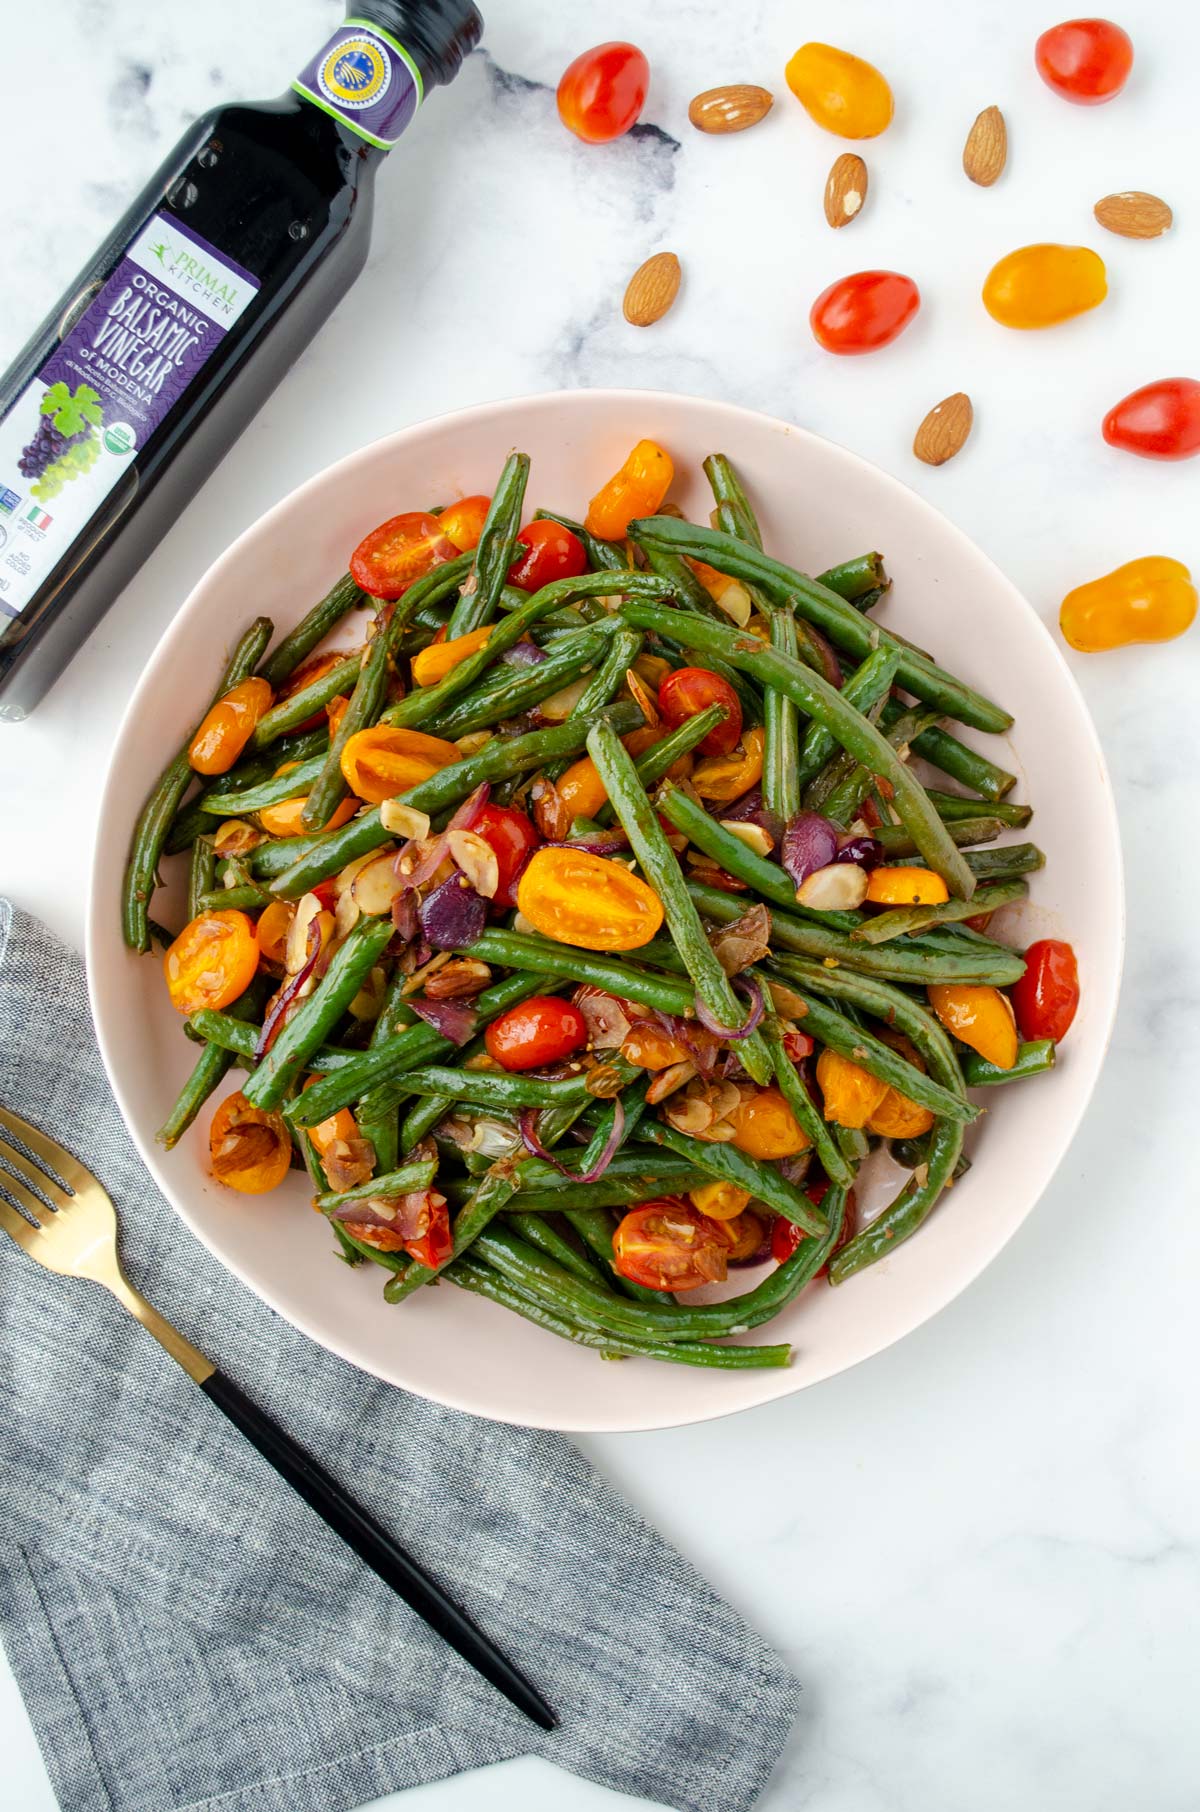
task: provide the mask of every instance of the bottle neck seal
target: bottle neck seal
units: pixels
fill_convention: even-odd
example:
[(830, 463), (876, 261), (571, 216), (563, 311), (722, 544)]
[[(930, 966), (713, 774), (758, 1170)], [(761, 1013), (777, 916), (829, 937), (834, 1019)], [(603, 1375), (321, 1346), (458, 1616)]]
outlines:
[(412, 121), (428, 87), (450, 82), (479, 38), (483, 22), (470, 0), (361, 0), (291, 84), (292, 90), (367, 144), (385, 152), (393, 147)]

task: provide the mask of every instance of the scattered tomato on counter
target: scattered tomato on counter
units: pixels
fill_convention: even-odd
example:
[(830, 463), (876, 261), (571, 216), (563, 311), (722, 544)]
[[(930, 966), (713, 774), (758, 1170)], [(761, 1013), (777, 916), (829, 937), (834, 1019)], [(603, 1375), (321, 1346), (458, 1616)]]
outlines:
[(915, 317), (921, 304), (917, 285), (908, 276), (888, 270), (870, 270), (851, 274), (830, 285), (816, 300), (809, 315), (813, 335), (825, 351), (844, 356), (855, 356), (879, 349), (895, 340)]
[(827, 131), (846, 138), (861, 139), (878, 136), (890, 123), (895, 109), (891, 89), (879, 69), (851, 53), (820, 42), (802, 44), (789, 61), (784, 72), (788, 87), (815, 122)]
[(997, 262), (985, 280), (981, 296), (988, 313), (1001, 325), (1020, 330), (1039, 329), (1055, 325), (1097, 307), (1108, 295), (1104, 262), (1091, 248), (1041, 242), (1016, 249)]
[(1148, 556), (1126, 563), (1104, 576), (1075, 588), (1064, 598), (1060, 612), (1060, 626), (1067, 643), (1080, 652), (1099, 652), (1135, 643), (1163, 642), (1177, 638), (1189, 628), (1197, 613), (1197, 591), (1188, 569), (1176, 560), (1161, 556)]
[(1112, 99), (1123, 90), (1133, 65), (1134, 51), (1130, 37), (1119, 25), (1101, 18), (1083, 18), (1060, 23), (1040, 35), (1035, 46), (1035, 65), (1044, 82), (1063, 99), (1078, 105), (1097, 105)]
[(649, 85), (650, 71), (646, 56), (632, 43), (613, 40), (582, 53), (567, 67), (557, 87), (557, 108), (563, 124), (584, 142), (598, 144), (611, 142), (627, 133), (640, 116)]
[(1200, 452), (1200, 381), (1188, 378), (1168, 378), (1149, 383), (1132, 392), (1115, 405), (1105, 416), (1102, 427), (1103, 437), (1109, 445), (1145, 458), (1169, 461), (1191, 458)]

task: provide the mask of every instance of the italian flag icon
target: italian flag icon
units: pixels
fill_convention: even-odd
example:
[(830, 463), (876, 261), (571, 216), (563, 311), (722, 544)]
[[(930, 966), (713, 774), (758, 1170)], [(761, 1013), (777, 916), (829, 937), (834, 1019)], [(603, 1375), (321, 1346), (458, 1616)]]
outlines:
[(43, 511), (35, 504), (30, 507), (24, 518), (36, 528), (43, 531), (49, 528), (52, 520), (51, 516)]

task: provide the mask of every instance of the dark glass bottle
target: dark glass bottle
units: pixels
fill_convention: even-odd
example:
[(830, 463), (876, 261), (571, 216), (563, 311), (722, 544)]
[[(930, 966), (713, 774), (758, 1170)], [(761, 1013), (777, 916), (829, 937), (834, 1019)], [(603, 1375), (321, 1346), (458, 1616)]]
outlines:
[(356, 278), (368, 255), (375, 170), (413, 116), (426, 88), (450, 82), (483, 29), (471, 0), (362, 0), (282, 97), (268, 103), (221, 106), (202, 117), (175, 148), (0, 382), (0, 720), (24, 717), (37, 703)]

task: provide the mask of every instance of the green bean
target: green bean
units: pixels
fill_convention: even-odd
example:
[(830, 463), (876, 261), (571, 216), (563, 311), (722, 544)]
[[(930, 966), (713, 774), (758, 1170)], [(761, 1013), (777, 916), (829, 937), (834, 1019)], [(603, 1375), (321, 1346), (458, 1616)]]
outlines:
[(1015, 879), (979, 889), (971, 903), (952, 900), (937, 904), (912, 906), (887, 910), (867, 920), (851, 935), (853, 939), (878, 947), (894, 939), (970, 916), (972, 905), (975, 913), (991, 912), (1026, 896), (1029, 890), (1023, 880)]
[(444, 1116), (450, 1104), (445, 1103), (439, 1096), (419, 1097), (407, 1114), (400, 1128), (399, 1147), (401, 1155), (406, 1155), (427, 1136)]
[(946, 1085), (919, 1070), (891, 1047), (813, 994), (807, 993), (792, 980), (789, 984), (805, 1003), (804, 1029), (820, 1043), (855, 1063), (905, 1096), (937, 1115), (966, 1123), (978, 1117), (979, 1110), (965, 1100), (956, 1068), (952, 1085)]
[(694, 989), (687, 980), (646, 971), (620, 959), (567, 946), (534, 934), (515, 933), (496, 927), (487, 929), (470, 948), (469, 954), (487, 962), (591, 984), (614, 994), (671, 1014), (694, 1014)]
[(404, 1167), (377, 1175), (365, 1183), (344, 1191), (324, 1191), (316, 1195), (316, 1205), (322, 1212), (331, 1213), (350, 1203), (378, 1198), (385, 1200), (413, 1191), (425, 1190), (433, 1183), (437, 1170), (437, 1161), (432, 1159), (413, 1162)]
[(606, 1175), (592, 1184), (571, 1183), (561, 1178), (537, 1188), (522, 1190), (521, 1207), (535, 1213), (552, 1212), (568, 1213), (634, 1206), (657, 1194), (686, 1194), (691, 1188), (699, 1188), (711, 1180), (710, 1172), (688, 1165), (669, 1167), (661, 1159), (651, 1170), (635, 1175), (623, 1174)]
[[(708, 733), (724, 719), (722, 706), (712, 705), (684, 722), (637, 758), (635, 766), (638, 777), (646, 789), (656, 785), (680, 758), (695, 749)], [(611, 804), (607, 804), (598, 811), (597, 820), (602, 825), (610, 824), (613, 816)], [(638, 954), (647, 961), (643, 951)]]
[[(376, 1087), (366, 1092), (356, 1105), (355, 1113), (360, 1135), (372, 1144), (377, 1168), (385, 1172), (395, 1169), (399, 1156), (399, 1116), (398, 1097), (390, 1087)], [(398, 966), (386, 988), (381, 1009), (372, 1028), (368, 1048), (377, 1051), (411, 1024), (414, 1017), (406, 1005), (405, 992), (408, 979)]]
[(828, 929), (851, 930), (861, 923), (858, 914), (850, 912), (820, 912), (797, 903), (795, 884), (779, 864), (760, 856), (705, 811), (698, 801), (669, 783), (656, 797), (656, 808), (699, 849), (732, 876), (745, 882), (762, 898), (815, 925)]
[(209, 912), (225, 910), (255, 911), (270, 903), (272, 896), (267, 890), (252, 882), (248, 882), (228, 887), (218, 887), (197, 897), (197, 912)]
[(434, 1278), (473, 1244), (515, 1193), (514, 1167), (503, 1160), (490, 1169), (456, 1216), (452, 1228), (452, 1250), (448, 1259), (438, 1266), (430, 1268), (415, 1261), (402, 1277), (396, 1277), (385, 1286), (384, 1299), (391, 1304), (398, 1303)]
[[(907, 1139), (893, 1139), (888, 1142), (893, 1160), (902, 1167), (911, 1171), (928, 1162), (931, 1135), (927, 1133)], [(953, 1172), (953, 1180), (957, 1181), (971, 1169), (971, 1162), (961, 1154)]]
[(952, 823), (982, 818), (999, 821), (1006, 826), (1024, 828), (1033, 816), (1033, 808), (1029, 805), (997, 801), (981, 806), (978, 800), (927, 788), (928, 796), (944, 821)]
[(819, 628), (837, 648), (862, 660), (879, 644), (900, 648), (899, 676), (905, 688), (946, 715), (985, 731), (1003, 732), (1012, 725), (1011, 715), (926, 658), (908, 649), (880, 625), (865, 621), (852, 605), (817, 582), (730, 535), (659, 516), (630, 523), (630, 534), (640, 545), (661, 547), (676, 553), (703, 560), (731, 576), (761, 587), (774, 603), (789, 605)]
[(275, 692), (293, 674), (350, 610), (367, 602), (367, 595), (348, 574), (343, 574), (330, 590), (281, 641), (260, 665), (259, 672)]
[(620, 548), (591, 534), (582, 523), (553, 511), (538, 508), (534, 513), (534, 520), (548, 520), (556, 522), (570, 531), (584, 545), (592, 570), (628, 570), (628, 563)]
[(528, 1243), (552, 1259), (572, 1274), (590, 1282), (597, 1274), (592, 1261), (560, 1234), (546, 1217), (522, 1211), (514, 1204), (520, 1202), (518, 1196), (505, 1212), (505, 1218), (509, 1226)]
[(189, 923), (199, 916), (202, 910), (201, 900), (204, 895), (213, 891), (216, 877), (216, 859), (212, 837), (198, 837), (193, 845), (189, 871), (187, 899), (187, 915)]
[(665, 549), (644, 547), (642, 551), (648, 567), (671, 584), (674, 596), (686, 608), (702, 615), (706, 615), (724, 623), (729, 620), (693, 570), (678, 556)]
[[(991, 801), (999, 801), (1016, 783), (1016, 776), (1004, 770), (942, 728), (930, 727), (913, 740), (912, 749), (922, 760)], [(884, 729), (890, 728), (907, 707), (892, 699), (885, 705), (881, 719)]]
[[(859, 764), (850, 768), (821, 800), (819, 808), (836, 824), (845, 827), (856, 817), (866, 797), (878, 783), (878, 771), (867, 764)], [(902, 716), (886, 731), (884, 744), (898, 751), (897, 759), (902, 772), (908, 773), (902, 752), (921, 731), (934, 720), (931, 713), (914, 710)], [(970, 872), (970, 865), (964, 862), (949, 831), (925, 798), (924, 809), (930, 812), (938, 825), (940, 836), (946, 846), (955, 850), (955, 863)], [(917, 847), (921, 848), (918, 822), (901, 812), (905, 826)], [(929, 859), (927, 850), (921, 850), (930, 867), (936, 867), (954, 893), (961, 893), (944, 866), (939, 866)], [(810, 787), (804, 797), (808, 804)]]
[(377, 723), (385, 701), (401, 635), (409, 622), (419, 583), (380, 613), (375, 634), (368, 647), (346, 708), (331, 733), (329, 747), (320, 773), (312, 784), (301, 813), (302, 822), (310, 832), (324, 828), (350, 790), (341, 766), (342, 754), (352, 737)]
[(286, 734), (293, 731), (315, 713), (323, 709), (334, 697), (351, 692), (360, 672), (362, 651), (355, 650), (305, 687), (275, 704), (258, 722), (247, 746), (253, 752), (263, 751)]
[(236, 791), (216, 791), (205, 794), (201, 808), (208, 816), (243, 818), (274, 805), (306, 794), (321, 773), (327, 758), (326, 754), (319, 754), (295, 766), (286, 774), (278, 774), (251, 787)]
[(571, 683), (602, 657), (611, 639), (596, 629), (573, 634), (568, 646), (554, 649), (543, 661), (527, 666), (509, 666), (493, 670), (456, 705), (427, 725), (429, 733), (451, 741), (527, 711)]
[(848, 1188), (853, 1181), (854, 1173), (840, 1151), (830, 1130), (787, 1051), (778, 1018), (769, 1012), (764, 1020), (764, 1035), (771, 1053), (779, 1089), (831, 1182)]
[(291, 1019), (287, 1021), (247, 1082), (244, 1092), (251, 1104), (264, 1110), (277, 1107), (309, 1058), (317, 1051), (348, 1007), (392, 938), (391, 918), (360, 920), (336, 951), (323, 978)]
[(508, 456), (492, 497), (475, 552), (474, 564), (461, 596), (450, 616), (447, 631), (447, 639), (456, 639), (489, 623), (495, 615), (499, 595), (514, 559), (530, 462), (527, 455), (514, 452)]
[(578, 699), (574, 707), (574, 713), (584, 720), (611, 701), (623, 685), (626, 672), (632, 667), (641, 650), (643, 638), (639, 632), (622, 627), (611, 639), (602, 664)]
[(810, 1235), (823, 1236), (827, 1231), (827, 1223), (823, 1215), (796, 1186), (787, 1180), (776, 1166), (758, 1160), (731, 1144), (698, 1140), (683, 1134), (664, 1122), (652, 1121), (642, 1126), (642, 1137), (652, 1143), (667, 1147), (713, 1177), (746, 1191)]
[(461, 1100), (484, 1108), (553, 1107), (572, 1102), (585, 1103), (588, 1098), (586, 1073), (564, 1079), (546, 1080), (527, 1075), (453, 1069), (447, 1066), (431, 1065), (405, 1071), (405, 1087), (412, 1093), (441, 1095), (453, 1100)]
[(969, 898), (975, 881), (914, 775), (883, 736), (840, 693), (814, 673), (774, 649), (766, 649), (755, 639), (682, 612), (673, 612), (632, 599), (622, 609), (628, 621), (643, 629), (663, 629), (703, 651), (711, 650), (760, 680), (788, 693), (807, 714), (823, 724), (859, 763), (892, 782), (896, 810), (930, 863), (955, 894)]
[[(254, 1064), (260, 1028), (257, 1024), (246, 1023), (246, 1015), (240, 1015), (232, 1008), (225, 1011), (201, 1009), (191, 1014), (185, 1022), (185, 1030), (188, 1034), (232, 1053), (246, 1064)], [(322, 1073), (332, 1073), (359, 1059), (363, 1053), (350, 1047), (327, 1044), (323, 1044), (308, 1058), (308, 1069)]]
[(972, 1051), (964, 1052), (961, 1061), (964, 1079), (968, 1087), (986, 1087), (1004, 1084), (1047, 1072), (1054, 1068), (1056, 1060), (1056, 1047), (1053, 1040), (1043, 1039), (1020, 1044), (1015, 1062), (1010, 1068), (1003, 1070)]
[(734, 524), (728, 531), (760, 551), (763, 546), (762, 535), (755, 515), (734, 466), (724, 454), (712, 454), (703, 461), (703, 469), (709, 480), (718, 509), (727, 510)]
[(166, 855), (177, 854), (190, 847), (197, 836), (210, 833), (213, 828), (205, 808), (209, 800), (223, 794), (240, 800), (242, 794), (271, 780), (283, 762), (304, 763), (323, 753), (328, 741), (328, 730), (326, 726), (286, 738), (275, 748), (243, 757), (229, 772), (216, 778), (194, 795), (176, 815), (164, 849)]
[[(946, 820), (948, 831), (957, 846), (962, 847), (994, 841), (1007, 827), (1002, 821), (990, 815)], [(912, 839), (904, 826), (885, 824), (872, 828), (869, 834), (879, 842), (887, 858), (914, 856), (916, 852)]]
[(217, 1045), (206, 1045), (178, 1096), (167, 1118), (156, 1134), (156, 1140), (169, 1150), (173, 1149), (234, 1062), (233, 1054)]
[[(864, 714), (888, 693), (895, 679), (898, 662), (897, 650), (890, 648), (879, 648), (867, 657), (847, 680), (842, 689), (842, 698)], [(836, 740), (829, 730), (814, 722), (809, 725), (800, 752), (797, 775), (797, 787), (802, 788), (815, 778), (837, 752)]]
[[(785, 825), (800, 811), (799, 763), (800, 755), (798, 708), (792, 698), (769, 686), (764, 695), (764, 719), (765, 739), (762, 782), (762, 794), (765, 807)], [(797, 657), (798, 641), (795, 617), (789, 612), (772, 606), (769, 616), (772, 646), (792, 658)]]
[(845, 1127), (837, 1123), (831, 1123), (831, 1129), (840, 1152), (845, 1162), (857, 1172), (858, 1167), (865, 1162), (870, 1152), (870, 1140), (864, 1129)]
[[(142, 953), (150, 949), (149, 908), (157, 882), (157, 870), (169, 830), (186, 791), (195, 776), (188, 757), (195, 728), (160, 776), (141, 810), (135, 827), (122, 889), (122, 929), (127, 946)], [(234, 648), (212, 700), (214, 705), (230, 690), (252, 674), (274, 630), (270, 618), (257, 618)]]
[(883, 556), (876, 552), (870, 552), (831, 568), (817, 575), (815, 582), (863, 610), (870, 608), (867, 598), (873, 605), (891, 584), (884, 568)]

